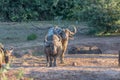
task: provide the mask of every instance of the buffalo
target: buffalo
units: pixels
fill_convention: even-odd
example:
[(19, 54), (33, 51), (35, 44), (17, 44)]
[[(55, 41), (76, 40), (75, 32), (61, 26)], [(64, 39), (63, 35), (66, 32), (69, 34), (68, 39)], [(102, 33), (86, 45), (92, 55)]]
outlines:
[(2, 65), (5, 64), (7, 65), (10, 64), (10, 59), (12, 55), (13, 49), (12, 47), (10, 50), (6, 50), (2, 47), (0, 45), (0, 68), (2, 68)]
[[(50, 62), (51, 60), (50, 65), (51, 67), (52, 65), (51, 66), (52, 60), (53, 59), (49, 57), (52, 56), (49, 54), (52, 54), (53, 57), (54, 53), (56, 55), (57, 53), (57, 56), (60, 55), (60, 59), (61, 63), (64, 63), (64, 55), (67, 49), (69, 39), (72, 39), (73, 36), (77, 31), (76, 27), (74, 27), (74, 31), (70, 31), (67, 27), (67, 29), (62, 29), (58, 27), (53, 27), (49, 29), (47, 36), (45, 39), (45, 52), (47, 55), (46, 54), (47, 62), (49, 62), (49, 58), (51, 59)], [(55, 55), (54, 60), (54, 66), (56, 66), (56, 58), (55, 60), (56, 56)], [(56, 49), (56, 53), (55, 51)]]
[(62, 40), (61, 39), (62, 43), (62, 49), (63, 47), (62, 55), (60, 57), (61, 59), (61, 63), (64, 63), (64, 55), (67, 49), (69, 39), (72, 39), (73, 37), (73, 36), (77, 31), (76, 27), (74, 27), (74, 31), (70, 31), (68, 28), (66, 29), (61, 30), (63, 31), (59, 31), (58, 35), (61, 36)]
[[(52, 67), (53, 66), (57, 66), (57, 61), (56, 63), (57, 56), (61, 55), (62, 53), (62, 46), (61, 37), (57, 35), (54, 34), (50, 36), (46, 36), (45, 39), (44, 45), (45, 43), (44, 47), (44, 51), (46, 55), (47, 62), (47, 66)], [(49, 41), (48, 39), (49, 37)], [(50, 39), (51, 39), (51, 40), (50, 41)]]

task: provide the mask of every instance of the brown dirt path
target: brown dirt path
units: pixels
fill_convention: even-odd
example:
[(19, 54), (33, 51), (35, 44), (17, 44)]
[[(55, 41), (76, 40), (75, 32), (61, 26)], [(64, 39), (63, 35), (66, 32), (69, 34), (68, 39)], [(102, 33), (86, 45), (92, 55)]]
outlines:
[[(117, 63), (118, 57), (118, 55), (116, 54), (91, 54), (93, 55), (85, 54), (80, 54), (70, 55), (66, 54), (65, 61), (65, 63), (60, 65), (58, 60), (58, 67), (46, 67), (45, 64), (45, 57), (43, 56), (44, 57), (36, 56), (38, 57), (30, 56), (25, 56), (21, 58), (16, 58), (12, 65), (12, 68), (9, 73), (16, 70), (20, 70), (20, 69), (24, 71), (25, 77), (34, 78), (34, 80), (119, 80), (120, 78), (120, 68), (118, 66), (118, 61)], [(77, 64), (76, 66), (72, 65), (73, 61), (74, 62)]]

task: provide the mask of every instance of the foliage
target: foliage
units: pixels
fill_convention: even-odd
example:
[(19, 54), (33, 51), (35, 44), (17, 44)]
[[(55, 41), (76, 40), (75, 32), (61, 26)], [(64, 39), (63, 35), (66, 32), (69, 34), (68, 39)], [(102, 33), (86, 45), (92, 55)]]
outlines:
[(3, 68), (1, 68), (0, 71), (0, 80), (8, 80), (7, 76), (5, 74), (6, 70)]
[(27, 36), (27, 40), (33, 40), (37, 39), (37, 35), (33, 33)]
[(18, 80), (22, 79), (24, 76), (24, 71), (23, 70), (19, 70), (19, 71), (16, 77), (17, 77)]
[(86, 21), (88, 22), (88, 26), (92, 27), (93, 29), (92, 28), (90, 32), (97, 33), (102, 32), (102, 34), (105, 34), (109, 32), (111, 33), (116, 31), (118, 28), (120, 31), (120, 22), (119, 24), (120, 18), (120, 1), (118, 0), (84, 0), (86, 1), (81, 1), (81, 7), (82, 9), (80, 10), (76, 9), (77, 13), (81, 15), (78, 15), (79, 19), (79, 20)]
[(99, 32), (103, 32), (103, 34), (108, 33), (106, 32), (111, 32), (120, 31), (120, 0), (1, 0), (0, 5), (0, 21), (14, 21), (16, 22), (32, 20), (59, 20), (57, 21), (64, 20), (69, 20), (82, 21), (86, 21), (88, 22), (88, 26), (92, 27), (93, 29), (92, 31), (99, 33)]
[[(28, 78), (24, 76), (24, 70), (22, 69), (19, 70), (14, 72), (15, 71), (8, 71), (7, 73), (0, 69), (0, 80), (10, 80), (8, 79), (15, 80), (33, 80), (33, 78)], [(11, 76), (11, 74), (12, 74), (12, 75)]]

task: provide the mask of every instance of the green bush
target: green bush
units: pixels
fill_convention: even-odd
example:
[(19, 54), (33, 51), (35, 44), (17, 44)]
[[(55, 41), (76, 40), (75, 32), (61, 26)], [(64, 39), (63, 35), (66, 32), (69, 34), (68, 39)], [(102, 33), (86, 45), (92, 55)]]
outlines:
[[(69, 6), (72, 6), (71, 9), (70, 9), (68, 14), (66, 14), (68, 19), (70, 20), (74, 20), (83, 21), (87, 22), (89, 27), (90, 27), (91, 31), (90, 30), (90, 34), (96, 34), (100, 33), (105, 34), (110, 33), (114, 33), (117, 31), (115, 30), (120, 31), (120, 0), (73, 0), (75, 1), (71, 1), (68, 3), (72, 3), (74, 4)], [(91, 29), (92, 27), (94, 29)]]
[[(103, 32), (101, 33), (105, 34), (113, 32), (120, 31), (120, 0), (1, 0), (0, 5), (0, 21), (11, 21), (16, 22), (32, 20), (58, 20), (60, 23), (60, 20), (68, 20), (83, 21), (88, 22), (88, 26), (89, 26), (95, 29), (94, 30), (90, 32), (95, 32), (94, 34)], [(95, 30), (97, 31), (94, 31)]]
[(93, 34), (101, 33), (101, 31), (103, 35), (104, 34), (115, 32), (118, 29), (120, 29), (120, 22), (119, 24), (120, 18), (120, 3), (119, 5), (120, 1), (118, 0), (85, 0), (80, 3), (81, 5), (81, 10), (77, 10), (77, 9), (73, 11), (77, 11), (77, 13), (81, 14), (77, 16), (79, 17), (77, 18), (80, 18), (80, 20), (89, 22), (88, 23), (88, 27), (89, 26), (93, 28), (95, 29), (91, 31), (95, 33)]
[(37, 39), (37, 35), (33, 33), (27, 36), (27, 38), (28, 42), (29, 40), (33, 40)]

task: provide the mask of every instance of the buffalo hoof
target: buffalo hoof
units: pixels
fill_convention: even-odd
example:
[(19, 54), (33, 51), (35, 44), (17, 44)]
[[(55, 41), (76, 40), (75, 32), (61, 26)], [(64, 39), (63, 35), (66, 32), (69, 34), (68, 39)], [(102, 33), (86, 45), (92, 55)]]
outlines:
[(48, 64), (47, 62), (46, 67), (49, 67), (49, 63)]
[(52, 67), (52, 65), (49, 65), (49, 67)]

